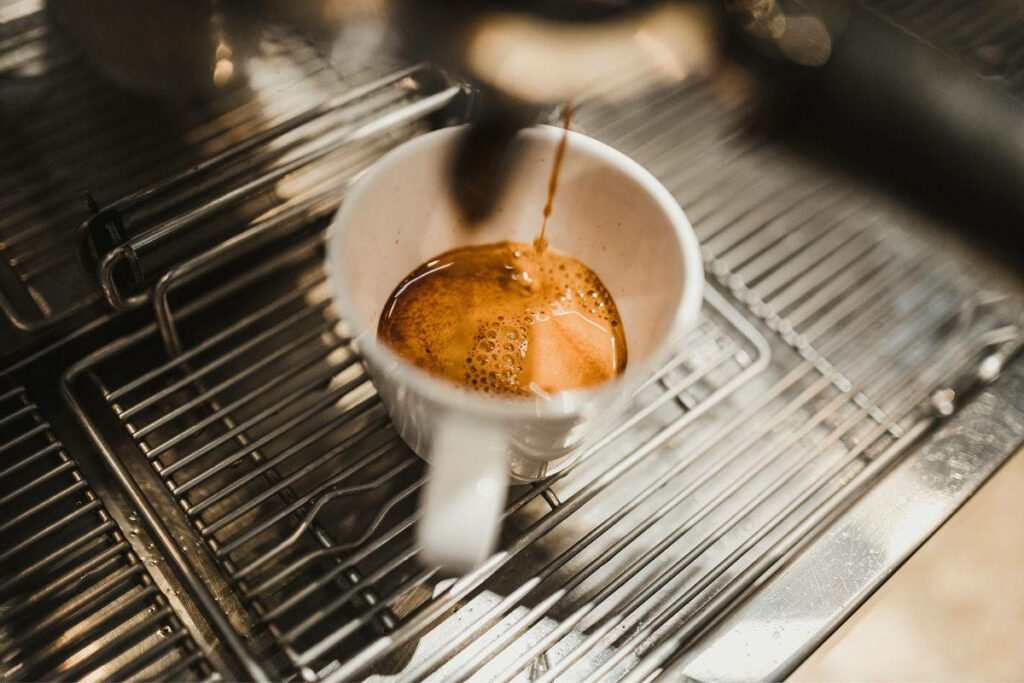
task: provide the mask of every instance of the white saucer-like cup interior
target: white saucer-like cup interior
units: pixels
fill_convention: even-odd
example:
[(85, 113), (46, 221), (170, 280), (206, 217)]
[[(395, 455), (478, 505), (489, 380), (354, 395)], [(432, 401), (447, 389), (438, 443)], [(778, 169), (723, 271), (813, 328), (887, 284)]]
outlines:
[[(332, 260), (349, 293), (355, 328), (374, 335), (381, 312), (392, 291), (411, 271), (434, 256), (460, 246), (508, 240), (531, 242), (539, 233), (556, 146), (563, 131), (545, 125), (523, 131), (513, 143), (516, 165), (496, 211), (483, 224), (466, 226), (452, 200), (448, 184), (448, 167), (461, 128), (434, 132), (402, 146), (378, 162), (356, 186), (344, 204), (344, 229), (332, 237)], [(680, 315), (696, 315), (702, 273), (686, 271), (701, 268), (694, 237), (676, 202), (646, 171), (617, 151), (580, 134), (571, 134), (562, 167), (547, 234), (551, 246), (592, 268), (612, 294), (622, 317), (628, 349), (627, 373), (638, 370), (670, 332), (678, 328)], [(693, 287), (697, 301), (682, 305), (687, 286)]]

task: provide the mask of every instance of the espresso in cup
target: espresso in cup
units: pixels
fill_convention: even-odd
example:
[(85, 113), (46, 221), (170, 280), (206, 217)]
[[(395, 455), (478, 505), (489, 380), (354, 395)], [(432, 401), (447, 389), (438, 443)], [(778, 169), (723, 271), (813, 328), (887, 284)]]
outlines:
[(596, 274), (583, 264), (538, 242), (533, 244), (508, 242), (462, 247), (444, 253), (419, 266), (398, 285), (386, 303), (378, 327), (378, 339), (413, 364), (436, 375), (492, 395), (533, 396), (592, 386), (610, 380), (626, 368), (627, 350), (624, 330), (615, 302)]
[(566, 104), (563, 121), (564, 132), (556, 148), (539, 236), (531, 244), (506, 241), (449, 250), (419, 266), (396, 287), (385, 305), (378, 326), (378, 339), (411, 363), (434, 374), (488, 394), (519, 396), (538, 396), (597, 385), (615, 377), (626, 368), (627, 348), (623, 326), (613, 298), (595, 273), (578, 260), (550, 249), (545, 233), (555, 197), (562, 160), (565, 154), (572, 109)]

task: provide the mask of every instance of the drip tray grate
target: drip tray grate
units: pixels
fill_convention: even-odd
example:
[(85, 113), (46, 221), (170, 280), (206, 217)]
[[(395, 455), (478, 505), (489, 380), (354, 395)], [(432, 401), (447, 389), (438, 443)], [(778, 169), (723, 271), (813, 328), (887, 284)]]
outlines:
[(4, 464), (0, 472), (0, 532), (5, 540), (0, 553), (0, 677), (4, 680), (213, 680), (218, 678), (118, 527), (21, 388), (4, 384), (0, 396), (0, 449)]
[[(240, 289), (229, 285), (181, 311), (176, 322), (184, 353), (163, 363), (159, 335), (153, 330), (98, 352), (80, 370), (101, 396), (243, 598), (278, 641), (291, 669), (318, 677), (345, 662), (377, 634), (410, 627), (410, 616), (434, 611), (454, 598), (433, 598), (439, 584), (435, 570), (417, 565), (411, 536), (418, 492), (423, 482), (424, 464), (398, 440), (330, 305), (322, 271), (318, 242), (286, 255)], [(538, 523), (566, 539), (583, 533), (570, 512), (614, 481), (611, 472), (639, 462), (766, 367), (771, 355), (763, 338), (716, 292), (710, 291), (701, 324), (681, 343), (679, 355), (650, 381), (638, 397), (637, 407), (580, 465), (539, 485), (513, 488), (505, 535), (513, 551), (487, 573), (509, 565), (493, 579), (508, 581), (507, 572), (518, 571), (513, 556), (540, 552), (521, 531)], [(402, 655), (380, 661), (381, 670), (400, 670)]]
[[(335, 205), (346, 181), (398, 141), (431, 127), (426, 118), (447, 103), (439, 76), (424, 67), (391, 72), (382, 63), (342, 76), (307, 40), (272, 25), (260, 34), (257, 54), (246, 60), (246, 82), (229, 84), (196, 105), (180, 106), (117, 90), (94, 74), (79, 51), (54, 26), (41, 0), (11, 6), (0, 27), (0, 147), (0, 187), (4, 192), (0, 222), (0, 308), (17, 328), (33, 333), (95, 306), (104, 296), (118, 309), (142, 302), (147, 288), (167, 267), (239, 232), (255, 220), (298, 205), (312, 205), (315, 197)], [(371, 127), (351, 126), (352, 120), (374, 121)]]
[[(193, 298), (171, 311), (163, 291), (161, 314), (172, 330), (150, 326), (93, 354), (70, 371), (64, 386), (73, 407), (112, 466), (141, 460), (146, 488), (160, 492), (161, 509), (146, 520), (156, 528), (176, 515), (205, 543), (215, 567), (251, 614), (259, 637), (268, 636), (275, 647), (248, 655), (273, 676), (339, 681), (365, 676), (450, 679), (642, 680), (700, 644), (702, 636), (883, 475), (947, 414), (961, 393), (995, 374), (1022, 343), (1020, 302), (983, 288), (951, 259), (941, 272), (928, 266), (937, 251), (894, 206), (830, 172), (743, 133), (697, 85), (627, 110), (581, 107), (582, 128), (633, 155), (659, 175), (687, 209), (704, 246), (708, 271), (723, 288), (708, 287), (701, 324), (680, 343), (678, 356), (646, 384), (624, 422), (614, 426), (582, 460), (540, 484), (512, 489), (500, 550), (480, 569), (453, 582), (417, 562), (412, 533), (425, 468), (397, 439), (328, 299), (319, 237)], [(182, 352), (166, 361), (163, 339)]]

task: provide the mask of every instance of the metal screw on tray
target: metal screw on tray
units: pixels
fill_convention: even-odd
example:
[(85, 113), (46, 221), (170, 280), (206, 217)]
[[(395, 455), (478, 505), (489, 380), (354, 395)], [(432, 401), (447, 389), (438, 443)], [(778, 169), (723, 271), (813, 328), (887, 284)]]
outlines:
[(934, 392), (931, 397), (931, 404), (935, 411), (941, 416), (947, 416), (952, 415), (955, 409), (956, 392), (951, 387)]

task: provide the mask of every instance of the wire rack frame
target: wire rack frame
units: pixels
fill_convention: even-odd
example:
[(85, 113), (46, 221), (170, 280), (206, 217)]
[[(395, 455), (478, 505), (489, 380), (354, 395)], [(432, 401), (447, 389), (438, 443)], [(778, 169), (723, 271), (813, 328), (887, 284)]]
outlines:
[[(117, 232), (119, 243), (105, 253), (95, 253), (101, 287), (111, 305), (119, 309), (139, 304), (148, 297), (148, 290), (130, 294), (116, 275), (119, 269), (131, 268), (135, 288), (153, 279), (146, 267), (146, 252), (160, 254), (168, 245), (199, 224), (230, 211), (233, 221), (245, 224), (325, 196), (339, 196), (347, 182), (395, 144), (429, 128), (428, 119), (452, 105), (466, 90), (445, 80), (436, 70), (421, 65), (402, 69), (340, 93), (227, 148), (180, 173), (124, 197), (96, 211), (95, 216), (81, 225), (80, 233), (85, 242), (92, 245), (96, 233)], [(267, 200), (268, 194), (279, 194), (268, 211), (261, 200), (254, 211), (245, 205), (258, 199)]]
[[(553, 523), (471, 582), (462, 581), (410, 609), (402, 599), (438, 581), (432, 568), (416, 568), (406, 534), (415, 521), (414, 512), (373, 541), (379, 526), (419, 490), (418, 465), (394, 439), (322, 290), (322, 275), (315, 267), (297, 287), (285, 287), (271, 304), (238, 315), (236, 324), (215, 328), (184, 347), (181, 357), (113, 386), (93, 367), (91, 374), (119, 419), (283, 648), (290, 662), (306, 678), (344, 678), (369, 671), (430, 632), (445, 610), (479, 595), (486, 580), (592, 498), (577, 493), (562, 502), (555, 491), (563, 476), (513, 502), (514, 513), (540, 498), (552, 506)], [(935, 390), (982, 355), (990, 365), (1001, 357), (992, 347), (1016, 339), (1017, 327), (989, 328), (977, 322), (999, 301), (951, 287), (948, 279), (905, 261), (891, 243), (876, 240), (872, 222), (853, 225), (853, 236), (822, 242), (810, 239), (811, 256), (776, 255), (792, 267), (776, 270), (777, 287), (805, 324), (798, 333), (762, 301), (750, 305), (795, 351), (801, 362), (752, 402), (756, 408), (721, 431), (636, 500), (643, 502), (719, 453), (738, 429), (754, 429), (718, 463), (758, 465), (727, 484), (712, 505), (686, 518), (666, 536), (675, 543), (739, 499), (747, 503), (697, 544), (669, 574), (654, 579), (642, 600), (627, 602), (619, 620), (589, 603), (506, 669), (492, 669), (577, 588), (581, 579), (567, 581), (515, 628), (502, 631), (493, 647), (472, 655), (479, 639), (536, 591), (543, 595), (563, 567), (637, 507), (621, 507), (596, 524), (600, 533), (571, 548), (491, 610), (487, 620), (451, 635), (428, 662), (412, 662), (411, 675), (512, 677), (523, 670), (564, 672), (640, 617), (659, 589), (669, 590), (706, 552), (788, 492), (792, 497), (753, 535), (738, 539), (737, 554), (681, 594), (710, 600), (722, 581), (763, 562), (754, 552), (805, 523), (809, 508), (833, 512), (863, 487), (856, 469), (875, 477), (891, 459), (902, 453), (936, 419)], [(350, 542), (340, 541), (318, 527), (318, 514), (341, 499), (382, 489), (395, 490), (394, 496), (365, 506), (380, 511)], [(613, 558), (686, 501), (729, 471), (716, 464), (662, 512), (649, 517), (606, 552)], [(314, 490), (292, 491), (302, 480), (347, 452), (363, 454), (355, 466), (332, 471)], [(645, 554), (598, 593), (602, 603), (640, 575), (660, 554)], [(552, 664), (553, 652), (599, 611), (606, 617), (570, 654)], [(668, 371), (659, 381), (664, 402), (700, 409), (689, 387), (666, 386)], [(741, 294), (749, 293), (720, 260), (709, 258), (709, 269)], [(633, 642), (606, 660), (625, 666), (648, 650)], [(350, 658), (353, 643), (369, 626), (384, 634)], [(668, 441), (668, 435), (639, 447), (636, 465)], [(777, 210), (781, 216), (802, 202), (787, 194)], [(297, 431), (331, 410), (333, 417), (305, 434)], [(595, 478), (594, 497), (613, 486), (601, 473)], [(178, 422), (200, 407), (208, 412), (182, 429)], [(768, 490), (756, 488), (759, 479), (781, 467)], [(241, 388), (255, 376), (271, 379), (247, 392)], [(377, 477), (357, 475), (373, 463), (382, 464)], [(763, 456), (756, 450), (775, 437), (783, 440)], [(339, 627), (330, 629), (345, 608), (356, 612)], [(808, 480), (809, 472), (828, 460), (833, 467)], [(726, 230), (744, 229), (735, 216), (723, 220)], [(400, 551), (379, 560), (374, 557), (396, 542)], [(280, 590), (290, 580), (305, 585), (298, 593)], [(271, 496), (282, 497), (281, 508), (266, 512)], [(325, 603), (316, 590), (341, 590)], [(303, 461), (301, 453), (311, 447), (320, 457)], [(600, 562), (580, 576), (596, 575), (607, 562)], [(251, 458), (252, 470), (238, 470), (242, 459)], [(318, 439), (340, 447), (315, 449)], [(320, 546), (299, 548), (311, 536)], [(349, 554), (345, 561), (312, 565)], [(279, 265), (257, 269), (259, 278)], [(651, 623), (679, 623), (657, 616)], [(259, 348), (262, 356), (240, 362)], [(787, 463), (795, 448), (802, 458)]]
[[(416, 549), (406, 544), (362, 577), (356, 567), (397, 539), (415, 523), (414, 513), (371, 541), (384, 519), (422, 485), (417, 463), (390, 435), (367, 382), (322, 293), (322, 274), (300, 276), (301, 287), (285, 287), (271, 303), (237, 315), (237, 321), (186, 345), (184, 354), (112, 389), (99, 378), (109, 356), (92, 358), (88, 369), (106, 399), (242, 592), (253, 604), (303, 677), (344, 680), (365, 670), (430, 629), (443, 613), (472, 594), (508, 562), (663, 446), (707, 404), (685, 395), (694, 389), (686, 374), (677, 383), (668, 369), (655, 380), (661, 397), (634, 415), (634, 425), (667, 403), (680, 402), (688, 410), (655, 436), (561, 500), (553, 492), (571, 471), (513, 499), (512, 513), (542, 496), (553, 508), (537, 525), (483, 568), (398, 618), (391, 608), (401, 596), (437, 577), (432, 568), (421, 568), (388, 590), (384, 578), (413, 559)], [(796, 493), (699, 582), (682, 593), (690, 600), (747, 560), (747, 572), (769, 555), (752, 556), (765, 542), (778, 540), (806, 521), (807, 509), (833, 511), (879, 471), (925, 431), (939, 412), (932, 392), (951, 367), (972, 367), (971, 360), (1000, 358), (991, 348), (1015, 339), (1013, 328), (980, 333), (971, 325), (982, 302), (971, 298), (952, 308), (923, 305), (944, 293), (942, 279), (930, 278), (913, 288), (903, 306), (917, 311), (915, 319), (886, 340), (890, 355), (909, 347), (923, 330), (938, 333), (944, 339), (894, 376), (878, 348), (855, 341), (890, 323), (901, 312), (880, 297), (837, 314), (843, 333), (806, 338), (819, 343), (730, 422), (713, 431), (642, 494), (618, 509), (467, 629), (446, 639), (447, 646), (406, 674), (448, 676), (466, 648), (596, 540), (695, 465), (715, 463), (603, 553), (613, 557), (690, 498), (725, 476), (733, 476), (712, 500), (690, 516), (600, 592), (601, 600), (586, 603), (499, 675), (510, 677), (544, 657), (548, 671), (561, 672), (608, 638), (695, 561), (779, 497), (780, 492)], [(560, 640), (675, 543), (738, 499), (746, 501), (635, 599), (602, 611), (606, 620), (563, 660), (549, 664)], [(317, 514), (336, 499), (384, 488), (405, 473), (412, 479), (374, 509), (379, 513), (347, 544), (317, 529)], [(456, 675), (494, 674), (485, 668), (506, 648), (606, 562), (598, 562), (557, 589), (516, 628), (503, 630), (494, 647), (462, 664)], [(258, 398), (242, 391), (229, 403), (215, 399), (252, 375), (260, 375), (259, 392), (277, 392), (296, 382), (282, 397), (239, 422), (225, 420)], [(319, 478), (317, 488), (282, 497), (282, 506), (267, 515), (266, 501), (293, 487), (332, 458), (340, 458), (332, 477)], [(374, 623), (389, 632), (349, 659), (338, 658), (340, 644)], [(349, 428), (348, 437), (326, 439), (335, 446), (289, 470), (286, 461), (336, 428)], [(715, 341), (708, 347), (691, 338), (690, 352), (730, 357), (719, 336), (701, 327), (696, 334)], [(222, 432), (187, 451), (172, 450), (218, 422)], [(210, 411), (184, 431), (172, 423), (200, 405)], [(222, 377), (215, 373), (259, 348), (263, 356)], [(821, 359), (832, 356), (860, 377), (859, 386)], [(388, 462), (379, 476), (350, 481), (370, 463)], [(326, 634), (316, 626), (333, 625), (345, 606), (359, 613)], [(313, 581), (303, 572), (321, 559), (347, 556), (344, 561), (322, 565)], [(618, 663), (643, 651), (634, 642), (609, 658)], [(334, 355), (332, 364), (317, 377), (309, 376), (319, 358)], [(320, 545), (286, 555), (305, 536), (315, 537)], [(165, 401), (187, 387), (196, 393), (169, 408)], [(303, 603), (323, 587), (335, 591), (331, 599)], [(361, 443), (366, 447), (342, 468), (341, 456)], [(332, 420), (317, 424), (314, 416), (340, 405)], [(272, 542), (259, 539), (275, 523), (283, 526)], [(752, 366), (762, 372), (770, 357), (766, 347)], [(302, 578), (300, 592), (280, 590), (296, 577)], [(272, 454), (259, 452), (280, 437), (283, 448)], [(230, 451), (205, 463), (201, 460), (226, 444)], [(305, 364), (293, 362), (304, 343), (309, 351)], [(267, 431), (238, 440), (258, 422)], [(889, 410), (882, 410), (868, 395), (883, 398)], [(675, 613), (647, 622), (664, 626)], [(255, 495), (245, 484), (264, 479)], [(601, 442), (606, 446), (626, 430), (620, 429)], [(169, 439), (158, 435), (171, 424)], [(286, 359), (278, 373), (267, 371)], [(251, 456), (250, 469), (239, 463)], [(303, 392), (321, 392), (311, 400)]]
[[(96, 277), (79, 265), (72, 232), (91, 210), (98, 211), (119, 197), (127, 198), (140, 215), (139, 220), (167, 224), (167, 190), (209, 190), (209, 177), (184, 189), (197, 172), (188, 170), (199, 159), (201, 172), (228, 167), (288, 154), (276, 141), (285, 137), (293, 149), (301, 140), (295, 129), (306, 127), (321, 114), (355, 109), (348, 95), (364, 92), (359, 86), (385, 75), (374, 70), (355, 76), (340, 76), (314, 48), (279, 31), (264, 34), (260, 54), (252, 66), (250, 88), (227, 88), (199, 112), (189, 112), (182, 121), (170, 121), (165, 107), (150, 111), (137, 101), (105, 85), (86, 69), (80, 55), (54, 35), (41, 2), (4, 3), (4, 22), (0, 27), (0, 73), (10, 75), (15, 95), (4, 113), (10, 135), (1, 140), (0, 185), (5, 191), (0, 206), (0, 253), (4, 260), (0, 307), (16, 326), (30, 333), (61, 321), (95, 304), (104, 294), (96, 288)], [(139, 301), (118, 288), (121, 283), (105, 268), (98, 273), (116, 304)], [(108, 267), (133, 265), (137, 255), (130, 250), (110, 259)], [(77, 195), (81, 187), (92, 191), (86, 202)], [(263, 142), (259, 159), (255, 158), (254, 140)], [(158, 194), (138, 189), (150, 185), (162, 189)], [(138, 236), (126, 233), (118, 239)]]
[(4, 520), (0, 528), (6, 541), (0, 557), (0, 673), (4, 680), (99, 679), (126, 680), (216, 680), (220, 679), (132, 550), (124, 535), (21, 388), (4, 380), (0, 403), (0, 450), (6, 463), (0, 471), (0, 506)]
[[(267, 597), (266, 578), (289, 566), (285, 578), (319, 557), (339, 557), (322, 568), (319, 581), (328, 587), (346, 579), (351, 586), (330, 602), (338, 607), (352, 601), (368, 610), (358, 620), (389, 629), (397, 623), (371, 587), (377, 577), (359, 577), (354, 568), (360, 561), (342, 554), (369, 556), (410, 529), (415, 520), (410, 504), (422, 482), (422, 465), (400, 444), (388, 426), (371, 387), (329, 308), (318, 265), (313, 276), (298, 289), (286, 288), (270, 305), (241, 316), (236, 324), (217, 331), (170, 362), (117, 388), (99, 388), (228, 572), (281, 636), (289, 608), (290, 595)], [(659, 400), (635, 414), (614, 432), (619, 435), (689, 389), (694, 397), (699, 382), (720, 381), (715, 390), (706, 385), (700, 400), (690, 398), (675, 429), (680, 429), (765, 366), (770, 355), (762, 337), (713, 292), (708, 309), (724, 312), (724, 329), (711, 321), (697, 329), (677, 358), (648, 383), (658, 387)], [(337, 499), (372, 490), (391, 490), (391, 498), (380, 502), (379, 514), (349, 542), (340, 542), (318, 527), (317, 514)], [(413, 558), (408, 547), (376, 568), (384, 576)], [(527, 491), (511, 504), (510, 513), (545, 494), (553, 482)], [(370, 544), (372, 533), (403, 504), (406, 515)], [(198, 392), (168, 412), (162, 402), (187, 387)], [(199, 407), (209, 412), (183, 431), (175, 422)], [(97, 379), (105, 354), (99, 354), (79, 369)], [(333, 469), (311, 490), (297, 490), (326, 465)], [(144, 396), (138, 390), (172, 373), (175, 379)], [(426, 569), (406, 584), (422, 585), (436, 570)], [(224, 377), (215, 374), (243, 358), (245, 366)], [(231, 349), (202, 362), (204, 354), (227, 342)], [(240, 392), (247, 379), (259, 377), (255, 392)], [(270, 544), (265, 538), (273, 524), (281, 527)], [(199, 446), (186, 451), (175, 448), (191, 439)], [(245, 356), (257, 348), (266, 352), (257, 361)], [(307, 658), (285, 646), (299, 666)], [(321, 546), (302, 547), (298, 542), (311, 537)], [(682, 373), (697, 358), (708, 364)], [(154, 420), (143, 419), (152, 407), (159, 407)], [(252, 468), (237, 465), (243, 458), (252, 458)], [(233, 400), (226, 399), (231, 389), (240, 391)], [(281, 509), (266, 510), (276, 498)], [(220, 429), (214, 438), (202, 430)], [(215, 451), (228, 446), (234, 455)], [(309, 627), (292, 626), (305, 634)]]
[[(824, 375), (783, 403), (776, 400), (801, 374), (815, 377), (810, 362), (795, 367), (734, 420), (704, 437), (669, 473), (676, 474), (709, 453), (714, 464), (702, 463), (708, 468), (635, 527), (638, 533), (693, 497), (716, 486), (715, 479), (737, 461), (743, 465), (718, 492), (591, 598), (578, 600), (575, 610), (543, 625), (544, 617), (577, 586), (588, 571), (600, 570), (609, 553), (622, 551), (618, 543), (524, 614), (514, 615), (520, 601), (549, 576), (548, 567), (467, 626), (463, 618), (454, 637), (448, 630), (435, 652), (401, 678), (414, 680), (431, 674), (442, 680), (478, 675), (481, 680), (506, 680), (528, 672), (531, 680), (557, 680), (559, 676), (597, 681), (628, 675), (631, 680), (643, 680), (629, 672), (637, 658), (662, 642), (670, 643), (656, 653), (660, 656), (673, 653), (709, 619), (721, 617), (739, 588), (748, 588), (753, 580), (762, 580), (783, 548), (787, 552), (808, 534), (808, 519), (820, 524), (876, 478), (944, 413), (931, 394), (920, 392), (921, 383), (940, 379), (934, 370), (923, 381), (912, 368), (873, 387), (872, 394), (885, 396), (897, 408), (877, 422), (878, 410), (841, 377)], [(950, 335), (951, 342), (937, 349), (932, 359), (939, 363), (983, 359), (957, 386), (985, 377), (984, 366), (1003, 361), (1019, 339), (1007, 330), (977, 336), (965, 348), (959, 335)], [(398, 632), (381, 639), (327, 676), (332, 680), (346, 680), (409, 635)], [(682, 538), (693, 544), (674, 564), (643, 580), (637, 594), (608, 599), (641, 574), (644, 565), (665, 560), (665, 552)], [(713, 548), (739, 530), (739, 541), (692, 582), (678, 586), (658, 601), (658, 592), (685, 572), (699, 566)], [(706, 531), (699, 525), (737, 498), (743, 503)], [(727, 445), (730, 435), (750, 422), (758, 425), (736, 445)], [(932, 319), (936, 329), (967, 320), (959, 310), (950, 317)], [(481, 650), (460, 653), (454, 649), (472, 640), (488, 642)], [(510, 661), (497, 656), (505, 650), (518, 650)], [(792, 430), (779, 427), (801, 413)], [(781, 495), (782, 499), (773, 511), (770, 498)], [(637, 536), (627, 533), (621, 540), (632, 543)], [(523, 650), (532, 630), (535, 642)], [(666, 484), (662, 478), (645, 492)], [(833, 380), (846, 389), (836, 393)], [(885, 374), (876, 367), (875, 380)]]
[[(261, 267), (224, 291), (245, 305), (206, 329), (184, 321), (213, 302), (183, 307), (174, 318), (179, 357), (129, 373), (129, 348), (155, 336), (151, 328), (93, 356), (80, 366), (247, 601), (272, 633), (291, 666), (305, 679), (345, 680), (370, 673), (408, 678), (615, 678), (656, 672), (737, 604), (738, 600), (878, 478), (941, 418), (951, 413), (962, 391), (995, 375), (1020, 343), (1020, 326), (1005, 316), (1003, 297), (956, 284), (949, 274), (927, 268), (930, 251), (854, 192), (830, 190), (828, 179), (796, 166), (772, 147), (720, 144), (737, 133), (708, 107), (690, 107), (666, 126), (677, 142), (687, 125), (717, 126), (720, 134), (690, 147), (693, 164), (681, 170), (666, 156), (648, 162), (687, 202), (712, 272), (786, 343), (773, 356), (759, 334), (712, 289), (706, 310), (726, 320), (725, 326), (702, 326), (683, 346), (684, 373), (669, 366), (651, 382), (637, 412), (576, 467), (513, 496), (507, 521), (534, 514), (533, 523), (478, 571), (451, 584), (417, 563), (409, 532), (416, 520), (412, 498), (423, 482), (419, 463), (393, 438), (345, 334), (331, 312), (318, 267), (302, 268), (303, 250)], [(294, 274), (278, 289), (261, 286), (259, 297), (244, 295), (251, 284), (282, 268)], [(644, 150), (671, 149), (664, 138), (645, 140), (625, 116), (616, 123)], [(561, 533), (592, 508), (601, 512), (575, 535)], [(331, 519), (351, 519), (353, 526), (329, 529)], [(682, 113), (669, 99), (656, 112)], [(660, 462), (653, 480), (643, 475)]]
[[(22, 68), (30, 73), (25, 77), (31, 88), (48, 88), (47, 109), (36, 112), (19, 132), (31, 137), (34, 157), (55, 159), (48, 167), (68, 174), (70, 187), (81, 187), (83, 178), (98, 196), (124, 192), (160, 170), (188, 165), (180, 157), (187, 147), (214, 150), (258, 126), (259, 107), (234, 91), (225, 93), (220, 101), (223, 111), (183, 133), (185, 144), (175, 144), (166, 134), (156, 135), (131, 114), (134, 110), (82, 72), (81, 61), (69, 53), (62, 58), (48, 47), (51, 38), (43, 10), (28, 7), (30, 14), (7, 24), (12, 30), (29, 23), (29, 27), (2, 42), (2, 68), (16, 76)], [(21, 177), (26, 183), (10, 187), (4, 202), (4, 218), (0, 225), (1, 246), (11, 266), (35, 302), (36, 312), (17, 310), (5, 297), (1, 302), (9, 316), (20, 328), (32, 331), (65, 318), (95, 302), (100, 293), (89, 287), (88, 274), (76, 267), (76, 249), (70, 248), (72, 227), (87, 211), (77, 197), (46, 189), (47, 179), (42, 171), (26, 177), (24, 167), (10, 177)], [(55, 269), (70, 266), (81, 276), (72, 283), (79, 298), (66, 302), (45, 281)], [(324, 70), (324, 64), (308, 55), (296, 65), (306, 86)], [(281, 92), (281, 101), (287, 101), (296, 84), (291, 84)], [(111, 157), (110, 152), (124, 147), (131, 151), (122, 157)], [(95, 146), (106, 146), (105, 154), (97, 155)], [(111, 131), (116, 131), (116, 139), (110, 139)]]
[[(907, 303), (920, 284), (938, 283), (933, 306), (954, 310), (966, 299), (985, 303), (973, 325), (981, 329), (1020, 324), (1024, 311), (1012, 296), (992, 290), (938, 246), (934, 228), (883, 195), (870, 190), (837, 171), (818, 164), (744, 129), (736, 112), (726, 109), (705, 84), (695, 83), (689, 87), (664, 92), (629, 109), (599, 105), (579, 109), (578, 120), (588, 132), (626, 152), (648, 167), (684, 205), (702, 246), (707, 272), (787, 343), (803, 353), (815, 353), (815, 346), (843, 329), (835, 324), (862, 306), (872, 304), (908, 310)], [(907, 325), (896, 316), (894, 326)], [(870, 340), (884, 345), (884, 336)]]
[[(739, 549), (674, 600), (645, 616), (644, 627), (635, 637), (615, 641), (616, 651), (593, 670), (571, 669), (572, 680), (598, 680), (613, 673), (635, 681), (664, 672), (663, 665), (699, 645), (699, 636), (740, 601), (751, 586), (776, 569), (860, 493), (870, 487), (924, 433), (952, 411), (966, 389), (992, 379), (1019, 348), (1022, 336), (1020, 311), (1007, 296), (983, 290), (963, 274), (935, 271), (932, 251), (879, 200), (837, 182), (822, 170), (796, 163), (782, 151), (743, 135), (734, 122), (697, 87), (688, 92), (665, 94), (661, 100), (626, 116), (581, 110), (581, 125), (647, 164), (680, 197), (701, 239), (709, 272), (803, 357), (833, 364), (844, 372), (837, 386), (851, 392), (862, 417), (878, 424), (873, 435), (851, 439), (855, 425), (848, 422), (806, 454), (805, 467), (832, 444), (842, 443), (851, 449), (842, 468), (795, 495), (786, 512), (739, 546), (749, 552), (761, 543), (763, 553), (744, 568)], [(551, 680), (567, 671), (623, 620), (611, 619), (552, 668), (532, 669), (530, 680)], [(528, 658), (520, 659), (518, 668), (484, 671), (503, 679), (526, 668)], [(637, 668), (615, 671), (616, 664), (641, 655)], [(718, 580), (724, 581), (710, 599), (700, 595)], [(836, 487), (825, 498), (813, 502), (830, 484)], [(455, 671), (460, 675), (481, 670), (475, 665)], [(645, 136), (636, 132), (647, 127), (659, 133)], [(575, 620), (556, 632), (565, 637)], [(651, 116), (664, 117), (664, 126), (649, 120)], [(686, 148), (686, 164), (675, 152)], [(548, 638), (543, 646), (554, 647), (558, 640)], [(761, 438), (772, 435), (769, 421)]]

